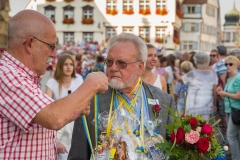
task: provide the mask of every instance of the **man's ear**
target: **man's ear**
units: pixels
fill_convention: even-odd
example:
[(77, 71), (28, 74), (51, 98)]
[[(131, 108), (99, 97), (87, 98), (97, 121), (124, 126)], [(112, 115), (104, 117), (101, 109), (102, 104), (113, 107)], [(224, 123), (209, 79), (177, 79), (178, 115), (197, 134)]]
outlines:
[(31, 52), (33, 48), (32, 49), (32, 44), (33, 38), (31, 37), (32, 38), (28, 38), (24, 44), (22, 45), (24, 45), (26, 50), (27, 50), (28, 53), (32, 53)]
[(138, 73), (139, 76), (142, 75), (143, 71), (145, 70), (144, 63), (142, 60), (139, 64), (139, 68)]

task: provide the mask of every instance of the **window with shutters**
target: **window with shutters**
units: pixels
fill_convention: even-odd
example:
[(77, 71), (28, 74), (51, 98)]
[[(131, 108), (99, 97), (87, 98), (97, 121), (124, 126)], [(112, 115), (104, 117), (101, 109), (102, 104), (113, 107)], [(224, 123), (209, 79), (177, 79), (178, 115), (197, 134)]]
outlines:
[(188, 32), (192, 32), (196, 31), (196, 23), (185, 23), (184, 26), (184, 28), (185, 26), (184, 31)]
[(133, 27), (123, 27), (123, 32), (128, 33), (133, 33)]
[(116, 28), (112, 27), (106, 27), (106, 38), (108, 39), (115, 35), (116, 35)]
[(156, 0), (156, 9), (163, 10), (163, 9), (167, 9), (166, 4), (167, 4), (166, 0)]
[(191, 14), (195, 13), (195, 8), (196, 10), (195, 6), (188, 6), (187, 9), (187, 13)]
[(64, 32), (64, 43), (71, 41), (74, 41), (74, 32)]
[(83, 32), (83, 40), (87, 42), (92, 41), (93, 41), (93, 32)]
[(45, 11), (45, 15), (49, 18), (55, 23), (55, 7), (50, 5), (49, 5), (45, 7), (44, 6)]
[(149, 43), (150, 41), (150, 28), (148, 27), (139, 27), (139, 36), (142, 37), (145, 42)]
[(106, 5), (108, 6), (106, 6), (108, 10), (116, 10), (117, 8), (117, 0), (107, 0), (107, 1)]
[(139, 8), (145, 10), (150, 8), (150, 0), (140, 0), (139, 4)]
[(183, 50), (193, 50), (193, 41), (183, 41)]

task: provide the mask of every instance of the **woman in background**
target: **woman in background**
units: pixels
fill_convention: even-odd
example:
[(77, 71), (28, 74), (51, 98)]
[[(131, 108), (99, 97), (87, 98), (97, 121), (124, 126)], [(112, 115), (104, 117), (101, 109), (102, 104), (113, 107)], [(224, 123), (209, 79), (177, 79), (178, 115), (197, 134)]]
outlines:
[[(75, 67), (74, 61), (73, 60), (71, 56), (67, 54), (62, 54), (59, 58), (57, 63), (56, 70), (54, 74), (54, 78), (49, 79), (46, 85), (46, 94), (53, 98), (55, 100), (62, 98), (74, 91), (82, 84), (83, 80), (82, 78), (76, 78)], [(56, 144), (58, 156), (59, 160), (67, 160), (68, 154), (69, 149), (70, 151), (71, 144), (72, 134), (74, 122), (71, 122), (65, 126), (61, 129), (57, 131), (57, 142)]]
[(167, 87), (167, 93), (173, 95), (173, 89), (171, 88), (174, 88), (174, 80), (175, 78), (173, 73), (176, 71), (175, 64), (176, 59), (174, 55), (173, 54), (169, 54), (171, 55), (168, 55), (167, 60), (167, 68), (166, 66), (165, 70), (168, 74)]
[(197, 68), (190, 71), (181, 77), (183, 83), (188, 85), (188, 92), (186, 106), (186, 114), (188, 115), (193, 114), (191, 115), (195, 116), (199, 114), (204, 118), (209, 119), (211, 114), (213, 114), (213, 108), (216, 112), (216, 104), (217, 96), (215, 91), (217, 87), (218, 81), (218, 77), (214, 71), (208, 69), (210, 58), (208, 54), (203, 52), (197, 52), (193, 58)]
[(218, 90), (218, 95), (225, 98), (224, 99), (226, 118), (228, 123), (227, 128), (227, 136), (228, 142), (230, 146), (231, 156), (232, 160), (239, 160), (240, 156), (240, 140), (239, 135), (240, 125), (237, 125), (233, 123), (231, 116), (231, 108), (234, 108), (240, 110), (240, 75), (238, 72), (238, 67), (240, 63), (237, 57), (233, 56), (229, 56), (225, 58), (225, 65), (227, 68), (227, 73), (231, 76), (228, 79), (223, 92), (221, 87), (218, 87), (217, 92)]
[(148, 56), (145, 69), (142, 75), (141, 74), (141, 79), (145, 82), (150, 84), (154, 86), (159, 88), (165, 92), (167, 92), (167, 88), (165, 78), (162, 76), (158, 74), (153, 73), (152, 70), (155, 66), (158, 60), (157, 59), (157, 52), (156, 48), (152, 45), (151, 44), (147, 44), (148, 52)]
[(152, 69), (153, 73), (158, 74), (162, 76), (164, 76), (164, 77), (167, 83), (168, 78), (168, 74), (165, 70), (165, 68), (167, 65), (167, 58), (164, 56), (158, 56), (157, 60), (158, 58), (158, 60), (155, 65), (154, 69), (153, 70)]

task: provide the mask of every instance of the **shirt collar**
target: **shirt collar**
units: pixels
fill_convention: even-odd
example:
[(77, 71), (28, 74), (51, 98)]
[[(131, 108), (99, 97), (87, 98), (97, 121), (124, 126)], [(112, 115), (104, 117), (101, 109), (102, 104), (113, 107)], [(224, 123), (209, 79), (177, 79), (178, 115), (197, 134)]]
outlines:
[(14, 67), (21, 69), (25, 72), (25, 74), (37, 81), (39, 80), (39, 78), (36, 73), (28, 68), (22, 63), (15, 58), (11, 55), (5, 51), (4, 51), (2, 58), (2, 59), (6, 61), (6, 62)]

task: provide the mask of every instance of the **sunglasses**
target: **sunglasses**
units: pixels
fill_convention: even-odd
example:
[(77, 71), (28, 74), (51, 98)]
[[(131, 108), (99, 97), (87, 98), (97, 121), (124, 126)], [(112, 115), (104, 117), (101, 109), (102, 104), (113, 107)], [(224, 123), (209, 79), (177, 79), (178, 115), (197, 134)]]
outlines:
[(210, 55), (210, 57), (216, 57), (218, 55)]
[(55, 43), (54, 45), (39, 39), (35, 37), (32, 37), (35, 39), (43, 43), (44, 43), (49, 46), (49, 48), (53, 51), (56, 47)]
[(225, 63), (225, 66), (229, 66), (227, 65), (232, 66), (233, 66), (233, 63)]
[(126, 62), (121, 60), (117, 60), (113, 61), (115, 60), (109, 59), (108, 58), (105, 62), (105, 63), (107, 67), (111, 67), (113, 65), (114, 61), (116, 65), (119, 69), (124, 69), (129, 65), (127, 64), (131, 64), (139, 62), (141, 60), (138, 60), (134, 62)]

